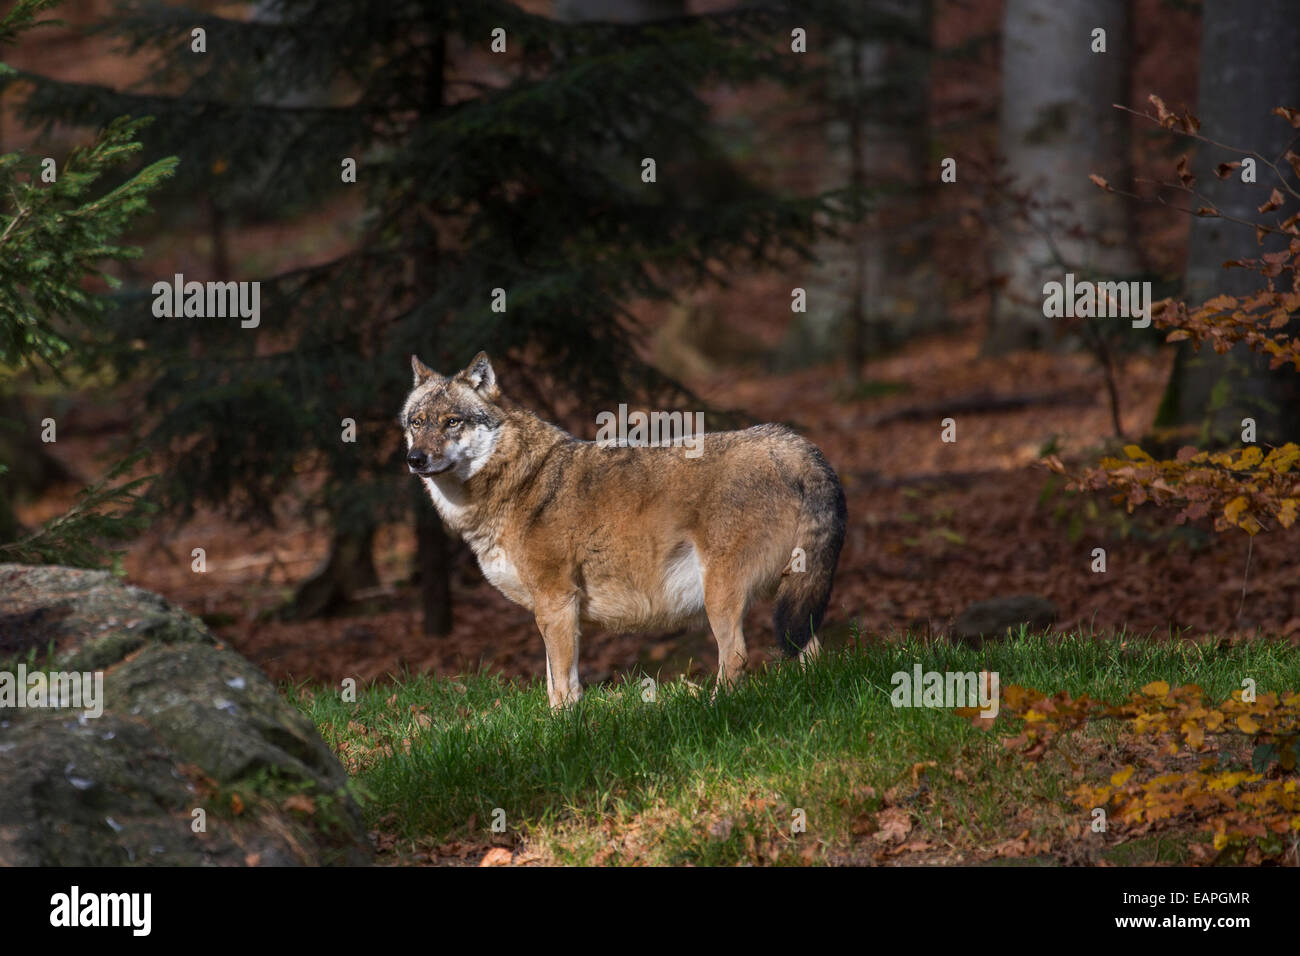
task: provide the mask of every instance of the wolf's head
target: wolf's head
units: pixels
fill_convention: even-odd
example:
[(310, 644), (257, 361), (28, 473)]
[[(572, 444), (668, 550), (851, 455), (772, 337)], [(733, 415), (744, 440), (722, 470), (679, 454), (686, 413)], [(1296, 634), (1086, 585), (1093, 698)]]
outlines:
[(481, 351), (463, 371), (449, 378), (432, 371), (412, 354), (411, 361), (414, 377), (414, 387), (407, 400), (400, 419), (408, 445), (407, 465), (411, 473), (424, 477), (451, 474), (463, 481), (468, 480), (491, 456), (500, 438), (506, 414), (496, 403), (500, 396), (494, 371), (486, 354)]

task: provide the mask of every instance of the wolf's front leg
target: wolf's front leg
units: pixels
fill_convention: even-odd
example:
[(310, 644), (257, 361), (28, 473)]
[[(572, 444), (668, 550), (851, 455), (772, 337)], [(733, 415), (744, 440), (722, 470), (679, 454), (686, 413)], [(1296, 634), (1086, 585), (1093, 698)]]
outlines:
[(578, 676), (577, 661), (579, 645), (579, 610), (577, 594), (572, 594), (560, 599), (535, 601), (535, 617), (544, 641), (547, 659), (547, 685), (549, 702), (552, 708), (558, 709), (579, 699), (583, 695)]

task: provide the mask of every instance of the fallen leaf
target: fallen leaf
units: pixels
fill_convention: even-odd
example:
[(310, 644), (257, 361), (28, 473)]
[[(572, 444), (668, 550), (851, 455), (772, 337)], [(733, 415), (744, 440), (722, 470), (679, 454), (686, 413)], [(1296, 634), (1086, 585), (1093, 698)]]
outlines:
[(890, 807), (877, 813), (876, 819), (880, 829), (873, 835), (873, 839), (881, 843), (900, 842), (912, 830), (912, 823), (907, 811), (897, 807)]
[(314, 798), (306, 794), (294, 794), (286, 798), (283, 804), (283, 808), (288, 811), (302, 813), (309, 816), (314, 815), (316, 808)]

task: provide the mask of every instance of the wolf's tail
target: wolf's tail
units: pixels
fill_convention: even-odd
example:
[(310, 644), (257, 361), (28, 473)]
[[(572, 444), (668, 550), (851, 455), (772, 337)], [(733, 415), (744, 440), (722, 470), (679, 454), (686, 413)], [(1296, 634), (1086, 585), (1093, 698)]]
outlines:
[(787, 657), (795, 657), (810, 643), (821, 624), (830, 599), (834, 575), (846, 530), (846, 505), (843, 489), (837, 476), (819, 450), (811, 448), (812, 466), (803, 484), (803, 494), (797, 530), (796, 546), (804, 551), (802, 571), (796, 555), (777, 587), (774, 616), (774, 627), (780, 647)]

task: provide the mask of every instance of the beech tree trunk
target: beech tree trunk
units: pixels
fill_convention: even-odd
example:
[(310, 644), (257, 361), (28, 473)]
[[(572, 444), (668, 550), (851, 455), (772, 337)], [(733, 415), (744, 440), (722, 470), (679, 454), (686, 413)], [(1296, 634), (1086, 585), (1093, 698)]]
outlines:
[(938, 282), (927, 249), (931, 227), (928, 199), (938, 180), (938, 164), (930, 159), (929, 109), (933, 14), (932, 0), (865, 0), (860, 10), (854, 9), (856, 36), (829, 37), (836, 71), (829, 95), (831, 113), (825, 130), (827, 152), (822, 186), (837, 189), (849, 184), (872, 192), (870, 211), (846, 241), (821, 242), (816, 250), (820, 264), (808, 281), (808, 311), (792, 324), (785, 347), (793, 364), (845, 356), (850, 376), (856, 379), (872, 351), (938, 327), (943, 315)]
[[(1275, 106), (1295, 106), (1300, 100), (1300, 18), (1291, 0), (1259, 0), (1251, 4), (1206, 0), (1203, 17), (1197, 114), (1203, 134), (1219, 142), (1254, 151), (1272, 159), (1280, 156), (1297, 133), (1286, 121), (1270, 112)], [(1156, 423), (1157, 433), (1178, 444), (1235, 445), (1242, 441), (1243, 418), (1255, 419), (1259, 443), (1274, 444), (1300, 439), (1300, 375), (1286, 367), (1269, 372), (1267, 359), (1241, 346), (1221, 356), (1205, 347), (1198, 353), (1180, 346)], [(1219, 294), (1246, 295), (1263, 287), (1265, 279), (1256, 272), (1221, 267), (1228, 259), (1253, 258), (1285, 246), (1284, 242), (1267, 239), (1258, 246), (1253, 229), (1219, 218), (1197, 218), (1191, 224), (1184, 291), (1190, 304), (1199, 304)], [(1278, 182), (1267, 167), (1257, 167), (1255, 184), (1242, 182), (1240, 170), (1222, 181), (1213, 174), (1217, 163), (1243, 159), (1242, 155), (1201, 145), (1192, 162), (1197, 188), (1220, 211), (1255, 222), (1269, 217), (1257, 212)], [(1287, 163), (1279, 166), (1295, 182)]]
[[(1009, 197), (1002, 211), (1003, 230), (997, 259), (999, 272), (1007, 280), (995, 302), (985, 351), (994, 353), (1053, 344), (1061, 339), (1060, 320), (1043, 317), (1043, 286), (1046, 281), (1063, 281), (1065, 273), (1114, 281), (1137, 274), (1140, 263), (1132, 242), (1131, 209), (1124, 199), (1104, 192), (1088, 180), (1095, 173), (1114, 183), (1130, 183), (1129, 117), (1111, 105), (1129, 101), (1132, 48), (1132, 20), (1129, 0), (1006, 0), (1003, 19), (1000, 147), (1014, 181), (1011, 191), (1031, 194), (1039, 209)], [(1105, 52), (1093, 52), (1097, 29), (1104, 30)]]

